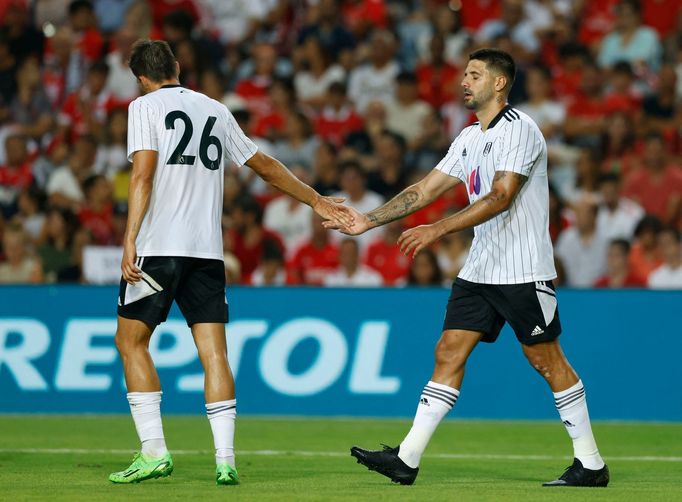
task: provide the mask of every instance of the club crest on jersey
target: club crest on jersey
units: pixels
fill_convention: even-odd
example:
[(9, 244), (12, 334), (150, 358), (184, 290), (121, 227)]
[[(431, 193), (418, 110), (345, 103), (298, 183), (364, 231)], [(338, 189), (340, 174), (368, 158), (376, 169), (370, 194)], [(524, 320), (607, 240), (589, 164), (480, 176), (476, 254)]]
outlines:
[(476, 195), (480, 194), (481, 188), (480, 170), (480, 166), (470, 173), (468, 186), (470, 195), (475, 193)]
[(492, 147), (492, 142), (487, 142), (485, 146), (482, 154), (484, 157), (487, 156), (490, 151)]

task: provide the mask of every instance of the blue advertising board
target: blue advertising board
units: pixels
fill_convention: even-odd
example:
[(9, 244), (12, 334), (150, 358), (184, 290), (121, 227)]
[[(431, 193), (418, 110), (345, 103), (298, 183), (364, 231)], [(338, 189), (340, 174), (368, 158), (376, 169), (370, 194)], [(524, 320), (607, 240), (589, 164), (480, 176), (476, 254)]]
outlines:
[[(228, 329), (229, 360), (236, 377), (239, 413), (283, 415), (412, 416), (421, 389), (430, 376), (448, 294), (448, 289), (370, 289), (228, 288), (231, 320)], [(117, 288), (76, 286), (0, 287), (0, 412), (59, 413), (103, 413), (128, 411), (122, 372), (114, 343)], [(585, 383), (592, 418), (603, 419), (682, 421), (682, 316), (682, 292), (560, 290), (558, 294), (564, 332), (561, 339), (564, 350)], [(512, 331), (507, 326), (495, 345), (480, 344), (470, 358), (460, 400), (451, 416), (474, 418), (553, 418), (557, 415), (549, 388), (526, 361)], [(168, 321), (156, 330), (150, 349), (159, 371), (164, 393), (162, 408), (165, 413), (203, 413), (203, 375), (188, 327), (174, 306)]]

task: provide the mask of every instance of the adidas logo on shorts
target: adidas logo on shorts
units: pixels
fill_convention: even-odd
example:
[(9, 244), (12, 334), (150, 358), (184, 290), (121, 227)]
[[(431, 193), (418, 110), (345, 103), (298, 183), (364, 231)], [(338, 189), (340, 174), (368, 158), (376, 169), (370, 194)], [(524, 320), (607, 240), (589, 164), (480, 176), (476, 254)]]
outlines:
[(539, 326), (536, 325), (536, 326), (533, 331), (532, 330), (531, 336), (537, 336), (544, 333), (544, 329), (543, 331)]

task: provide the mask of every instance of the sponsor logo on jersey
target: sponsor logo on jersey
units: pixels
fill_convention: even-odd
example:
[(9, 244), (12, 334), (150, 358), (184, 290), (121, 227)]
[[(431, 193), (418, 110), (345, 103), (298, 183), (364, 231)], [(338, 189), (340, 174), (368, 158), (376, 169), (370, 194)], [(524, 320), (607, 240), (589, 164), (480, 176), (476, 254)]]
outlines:
[(480, 166), (470, 173), (468, 186), (469, 194), (471, 195), (475, 193), (476, 195), (480, 194), (481, 188), (480, 170)]

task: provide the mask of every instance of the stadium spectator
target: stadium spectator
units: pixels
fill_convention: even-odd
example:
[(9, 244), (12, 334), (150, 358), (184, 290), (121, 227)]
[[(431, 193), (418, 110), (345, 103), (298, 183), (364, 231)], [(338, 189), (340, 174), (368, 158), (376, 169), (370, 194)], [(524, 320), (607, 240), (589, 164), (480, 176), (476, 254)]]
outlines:
[(73, 32), (74, 38), (74, 57), (83, 61), (88, 64), (103, 57), (104, 39), (97, 26), (97, 20), (92, 2), (88, 0), (74, 0), (69, 4), (68, 15), (69, 25)]
[(611, 241), (608, 248), (607, 257), (606, 274), (600, 278), (595, 282), (594, 287), (599, 288), (613, 288), (643, 287), (647, 284), (644, 279), (636, 275), (631, 271), (629, 261), (630, 245), (628, 241), (623, 239), (616, 239)]
[(343, 15), (344, 24), (357, 40), (364, 39), (367, 33), (372, 29), (377, 27), (382, 28), (386, 28), (389, 20), (389, 10), (385, 0), (351, 0), (342, 3), (341, 11)]
[(41, 283), (43, 279), (42, 272), (39, 261), (31, 255), (28, 239), (20, 223), (9, 223), (3, 232), (2, 243), (3, 253), (6, 259), (5, 262), (0, 263), (0, 284)]
[(345, 81), (346, 74), (345, 69), (338, 64), (332, 63), (330, 56), (325, 50), (317, 36), (310, 35), (304, 40), (299, 49), (300, 59), (299, 64), (302, 68), (296, 74), (294, 81), (297, 96), (301, 103), (317, 108), (321, 108), (325, 104), (327, 92), (332, 83)]
[(630, 173), (624, 181), (623, 194), (640, 204), (648, 214), (656, 215), (664, 224), (675, 224), (682, 208), (682, 170), (680, 164), (669, 159), (663, 137), (657, 134), (652, 134), (647, 137), (641, 166)]
[(383, 280), (381, 275), (371, 268), (361, 263), (358, 242), (354, 239), (344, 238), (339, 245), (339, 250), (338, 259), (340, 266), (335, 272), (331, 273), (324, 278), (324, 285), (334, 287), (378, 287), (382, 285)]
[(54, 123), (54, 115), (48, 99), (42, 87), (40, 65), (36, 58), (31, 57), (24, 60), (18, 68), (16, 74), (17, 90), (14, 98), (9, 105), (10, 120), (16, 125), (19, 132), (27, 137), (40, 142), (43, 136), (47, 134), (52, 130)]
[(344, 146), (355, 151), (366, 162), (372, 162), (372, 155), (376, 149), (376, 144), (381, 135), (386, 129), (386, 113), (385, 106), (382, 102), (374, 101), (368, 105), (364, 115), (364, 127), (360, 130), (350, 133), (346, 138)]
[(201, 0), (201, 4), (205, 12), (201, 19), (205, 30), (215, 35), (224, 46), (236, 46), (253, 38), (260, 24), (268, 14), (272, 2), (265, 0)]
[(309, 23), (302, 27), (298, 35), (299, 43), (311, 36), (313, 36), (319, 39), (325, 51), (330, 57), (332, 61), (339, 62), (342, 66), (346, 67), (352, 59), (352, 51), (355, 46), (355, 41), (353, 35), (342, 25), (342, 18), (339, 11), (339, 4), (338, 0), (320, 0), (317, 7), (317, 12), (313, 13), (313, 17), (309, 19)]
[(648, 286), (654, 289), (682, 289), (682, 245), (680, 233), (677, 229), (670, 227), (666, 227), (659, 232), (658, 244), (664, 263), (653, 271), (648, 278)]
[(0, 104), (5, 105), (13, 100), (16, 90), (15, 74), (17, 62), (16, 58), (11, 51), (11, 48), (6, 36), (0, 31)]
[(32, 166), (28, 155), (26, 141), (24, 136), (17, 134), (11, 134), (5, 139), (6, 159), (6, 163), (0, 167), (0, 212), (6, 216), (10, 216), (16, 212), (16, 205), (17, 199), (22, 190), (29, 188), (33, 182)]
[(647, 133), (658, 133), (667, 138), (675, 138), (676, 134), (675, 130), (680, 126), (681, 120), (676, 111), (676, 104), (678, 97), (676, 93), (678, 84), (678, 80), (682, 83), (682, 79), (678, 79), (675, 69), (672, 65), (667, 64), (663, 66), (658, 74), (658, 80), (655, 92), (647, 96), (643, 101), (644, 129)]
[(566, 284), (572, 287), (583, 288), (590, 287), (602, 276), (606, 269), (606, 256), (608, 241), (598, 231), (596, 223), (597, 207), (591, 200), (582, 200), (575, 205), (576, 224), (562, 232), (558, 239), (555, 250), (565, 269), (566, 275)]
[(315, 152), (313, 172), (313, 178), (315, 181), (312, 187), (322, 195), (328, 195), (340, 191), (339, 182), (339, 172), (336, 161), (337, 148), (331, 143), (322, 141)]
[(248, 196), (241, 198), (231, 212), (232, 222), (232, 227), (226, 236), (231, 244), (231, 251), (239, 261), (241, 269), (241, 283), (248, 283), (252, 274), (260, 264), (262, 260), (263, 252), (266, 241), (274, 241), (279, 247), (284, 248), (279, 236), (262, 226), (263, 210), (256, 200)]
[(103, 175), (94, 175), (85, 179), (83, 183), (83, 189), (85, 201), (78, 214), (79, 219), (82, 228), (88, 230), (91, 234), (93, 243), (97, 245), (108, 245), (113, 243), (113, 215), (112, 188), (110, 183)]
[(385, 199), (389, 199), (399, 192), (406, 186), (409, 173), (404, 161), (407, 147), (404, 138), (398, 134), (390, 131), (384, 131), (381, 135), (378, 141), (375, 155), (376, 161), (375, 169), (369, 173), (367, 180), (367, 186), (369, 190), (377, 193)]
[(269, 240), (264, 243), (261, 263), (252, 274), (250, 282), (253, 286), (282, 286), (286, 284), (286, 273), (284, 267), (284, 257), (281, 249), (275, 241)]
[(648, 70), (657, 71), (661, 63), (662, 50), (658, 35), (655, 30), (641, 24), (641, 9), (639, 0), (620, 0), (617, 4), (615, 9), (616, 17), (613, 31), (606, 35), (602, 41), (598, 59), (599, 64), (604, 68), (608, 68), (621, 61), (628, 61), (634, 68), (637, 73), (642, 73)]
[(602, 155), (601, 168), (602, 172), (613, 173), (618, 175), (623, 179), (640, 164), (640, 158), (636, 151), (636, 134), (633, 117), (624, 112), (617, 112), (612, 114), (607, 118), (601, 141), (601, 157)]
[(402, 231), (402, 226), (400, 222), (396, 221), (385, 226), (382, 233), (381, 238), (371, 243), (368, 247), (365, 256), (365, 264), (372, 268), (381, 274), (384, 286), (392, 286), (404, 282), (410, 265), (410, 260), (404, 255), (400, 251), (397, 241)]
[(285, 127), (283, 138), (276, 142), (273, 147), (273, 155), (286, 165), (291, 167), (298, 166), (302, 166), (307, 172), (312, 172), (315, 152), (319, 145), (319, 140), (313, 133), (313, 129), (310, 121), (306, 115), (299, 111), (293, 111), (288, 114), (286, 118), (286, 129)]
[[(277, 234), (283, 241), (287, 256), (291, 256), (311, 235), (311, 216), (312, 210), (309, 206), (290, 197), (282, 196), (274, 199), (265, 207), (263, 222), (265, 228)], [(290, 170), (304, 183), (310, 184), (310, 177), (305, 169), (301, 167), (295, 167)]]
[(315, 131), (317, 135), (324, 140), (331, 142), (336, 148), (341, 147), (349, 134), (356, 132), (361, 131), (363, 127), (363, 120), (361, 116), (357, 114), (354, 107), (349, 101), (347, 97), (347, 88), (345, 84), (341, 82), (332, 82), (329, 86), (326, 96), (325, 104), (315, 119)]
[(430, 52), (429, 56), (420, 62), (415, 71), (418, 87), (418, 97), (439, 110), (444, 104), (457, 98), (458, 94), (458, 83), (461, 78), (461, 70), (456, 66), (445, 59), (446, 42), (442, 34), (436, 33), (430, 38), (428, 46)]
[(137, 39), (137, 35), (130, 27), (123, 27), (114, 34), (113, 41), (116, 47), (106, 55), (105, 61), (109, 69), (106, 85), (106, 90), (119, 102), (127, 104), (139, 95), (139, 88), (135, 77), (130, 70), (127, 63), (130, 57), (132, 46)]
[(601, 234), (610, 241), (617, 239), (629, 241), (633, 238), (635, 227), (644, 215), (644, 210), (636, 202), (621, 196), (621, 177), (614, 173), (608, 173), (600, 176), (599, 181), (601, 200), (597, 218), (597, 226)]
[(520, 104), (517, 108), (526, 113), (533, 119), (541, 130), (548, 144), (560, 142), (563, 123), (566, 117), (566, 111), (564, 105), (559, 101), (552, 98), (551, 75), (550, 70), (544, 66), (536, 65), (528, 69), (526, 77), (526, 92), (529, 100)]
[(497, 0), (468, 0), (460, 2), (460, 6), (462, 21), (462, 25), (469, 30), (474, 31), (478, 30), (488, 19), (495, 19), (499, 18), (501, 11), (501, 3)]
[(325, 277), (334, 271), (338, 266), (338, 258), (339, 254), (338, 247), (330, 239), (330, 231), (322, 226), (322, 220), (317, 214), (313, 213), (311, 220), (312, 234), (311, 238), (295, 251), (293, 258), (287, 263), (288, 279), (290, 283), (306, 285), (322, 285)]
[(443, 286), (443, 274), (434, 251), (430, 249), (422, 249), (414, 258), (410, 264), (408, 276), (406, 285), (410, 287), (438, 287)]
[(660, 249), (658, 246), (658, 236), (662, 227), (660, 220), (654, 216), (646, 215), (640, 220), (635, 228), (634, 234), (635, 238), (631, 249), (629, 258), (632, 272), (636, 275), (643, 278), (648, 278), (651, 272), (663, 264), (660, 254)]
[(94, 7), (98, 28), (105, 34), (111, 34), (117, 32), (123, 25), (125, 18), (125, 14), (128, 9), (136, 0), (98, 0), (94, 2)]
[(31, 18), (28, 5), (23, 4), (15, 0), (9, 2), (2, 25), (2, 29), (6, 34), (11, 54), (13, 54), (19, 66), (28, 58), (34, 58), (38, 60), (42, 60), (44, 48), (44, 36), (42, 32), (36, 28), (37, 25), (31, 23)]
[[(429, 61), (434, 62), (434, 56), (441, 57), (447, 66), (454, 68), (464, 67), (466, 56), (466, 51), (472, 42), (472, 33), (462, 25), (461, 10), (454, 10), (447, 5), (439, 5), (432, 16), (433, 32), (421, 36), (417, 41), (420, 58), (423, 62)], [(442, 44), (442, 48), (432, 46), (437, 38), (436, 44)]]
[(569, 205), (574, 205), (587, 198), (596, 203), (599, 199), (599, 184), (598, 184), (600, 173), (599, 158), (599, 154), (598, 150), (589, 148), (582, 148), (579, 153), (575, 167), (575, 181), (573, 186), (568, 186), (562, 195)]
[(438, 262), (443, 274), (444, 279), (449, 280), (454, 280), (462, 269), (468, 257), (473, 238), (473, 231), (469, 230), (443, 236), (437, 252)]
[(442, 118), (438, 112), (431, 107), (428, 114), (423, 119), (421, 123), (420, 132), (413, 142), (411, 151), (407, 152), (407, 158), (406, 163), (417, 171), (427, 172), (433, 168), (446, 154), (451, 141), (446, 132)]
[(571, 222), (567, 216), (567, 211), (565, 207), (564, 201), (551, 183), (549, 186), (549, 233), (553, 244), (556, 244), (559, 235), (566, 229), (571, 226)]
[(252, 46), (250, 59), (241, 64), (237, 72), (238, 80), (235, 85), (234, 92), (245, 101), (248, 110), (257, 118), (268, 113), (271, 108), (270, 98), (268, 92), (274, 78), (286, 76), (277, 68), (278, 60), (276, 49), (272, 44), (264, 43), (257, 43)]
[(191, 39), (183, 39), (176, 44), (174, 50), (178, 62), (180, 66), (180, 84), (193, 90), (198, 90), (200, 86), (201, 76), (204, 70), (209, 67), (207, 55), (203, 52), (195, 41)]
[(420, 133), (421, 129), (421, 125), (426, 116), (430, 113), (430, 107), (428, 103), (419, 99), (417, 81), (415, 74), (408, 72), (401, 72), (396, 78), (395, 99), (386, 105), (386, 125), (389, 130), (400, 135), (408, 145), (412, 145)]
[(625, 61), (621, 61), (614, 64), (609, 73), (609, 84), (605, 93), (605, 103), (607, 111), (610, 113), (620, 112), (625, 113), (637, 119), (641, 114), (642, 90), (637, 81), (631, 65)]
[(681, 17), (682, 11), (682, 4), (677, 0), (658, 0), (654, 1), (643, 1), (641, 4), (641, 16), (644, 25), (654, 28), (657, 31), (659, 38), (663, 39), (668, 35), (675, 32), (676, 24)]
[(515, 52), (524, 60), (528, 60), (539, 51), (540, 45), (533, 28), (532, 24), (525, 18), (523, 1), (519, 0), (502, 0), (501, 16), (497, 19), (489, 19), (483, 23), (476, 34), (476, 41), (482, 45), (489, 45), (501, 35), (509, 35), (511, 40), (515, 46)]
[(66, 99), (58, 117), (60, 129), (59, 134), (70, 144), (74, 142), (76, 138), (84, 134), (101, 135), (108, 114), (117, 103), (111, 93), (105, 88), (109, 71), (108, 65), (104, 61), (100, 60), (91, 65), (88, 70), (86, 81), (83, 87), (69, 95)]
[[(333, 195), (336, 197), (341, 197), (345, 198), (345, 204), (361, 212), (367, 212), (380, 206), (386, 200), (382, 196), (368, 189), (367, 184), (367, 174), (356, 160), (347, 160), (340, 167), (341, 171), (340, 180), (341, 191)], [(380, 230), (371, 230), (359, 236), (354, 238), (360, 241), (362, 250), (366, 249), (369, 243), (380, 237)], [(338, 233), (332, 234), (338, 239)]]
[[(84, 74), (84, 64), (72, 54), (72, 45), (73, 33), (68, 27), (60, 27), (56, 32), (46, 43), (45, 65), (42, 77), (43, 87), (52, 107), (61, 107), (67, 96), (80, 87)], [(2, 50), (2, 39), (0, 35), (0, 73), (2, 69), (3, 63)]]
[(371, 35), (370, 44), (370, 53), (369, 62), (353, 69), (349, 75), (348, 94), (361, 114), (364, 114), (371, 102), (378, 101), (386, 106), (390, 103), (395, 92), (395, 79), (400, 70), (398, 63), (394, 59), (395, 47), (396, 43), (395, 38), (391, 32), (384, 30), (377, 30)]
[(66, 165), (57, 168), (51, 173), (47, 183), (46, 190), (51, 205), (69, 208), (77, 212), (84, 199), (81, 183), (91, 174), (95, 160), (97, 143), (94, 137), (89, 135), (79, 136), (75, 143)]
[(292, 83), (289, 79), (279, 78), (274, 78), (268, 92), (269, 99), (268, 104), (268, 108), (261, 116), (257, 118), (253, 127), (253, 135), (264, 138), (270, 141), (281, 140), (286, 136), (287, 125), (287, 118), (292, 114), (296, 113), (296, 94)]
[(602, 71), (594, 63), (586, 63), (582, 70), (580, 84), (578, 91), (569, 101), (566, 120), (564, 126), (564, 135), (571, 142), (578, 146), (584, 146), (593, 147), (598, 144), (599, 138), (604, 130), (605, 118), (608, 114), (603, 91), (604, 84)]
[(99, 143), (93, 169), (95, 174), (101, 174), (105, 176), (110, 180), (114, 179), (118, 173), (128, 167), (127, 150), (127, 109), (120, 107), (112, 110), (107, 119), (100, 142)]
[(45, 219), (45, 215), (43, 211), (44, 197), (43, 192), (34, 185), (22, 191), (17, 200), (17, 212), (14, 216), (15, 220), (21, 222), (23, 228), (30, 242), (34, 243), (37, 241), (42, 230)]
[(75, 266), (73, 249), (75, 236), (79, 225), (78, 217), (69, 210), (55, 207), (48, 209), (38, 242), (37, 253), (40, 258), (42, 269), (46, 283), (64, 282), (70, 279), (77, 279), (79, 274)]

